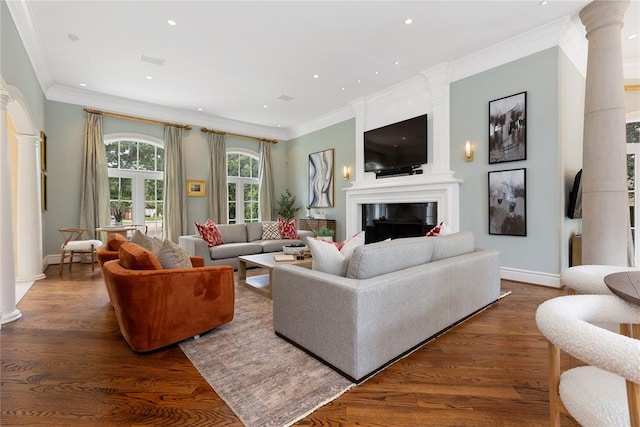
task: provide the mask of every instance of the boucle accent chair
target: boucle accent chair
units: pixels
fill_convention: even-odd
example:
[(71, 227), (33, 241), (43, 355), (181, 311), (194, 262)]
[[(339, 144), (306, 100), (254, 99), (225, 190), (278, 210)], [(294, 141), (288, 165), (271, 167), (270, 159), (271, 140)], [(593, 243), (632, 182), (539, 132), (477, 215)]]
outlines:
[(604, 282), (604, 277), (610, 274), (626, 271), (636, 271), (638, 268), (621, 266), (599, 265), (581, 265), (568, 268), (561, 273), (561, 285), (569, 288), (572, 294), (590, 294), (613, 295)]
[[(640, 330), (640, 306), (632, 305), (613, 295), (576, 295), (554, 298), (543, 303), (537, 308), (536, 319), (539, 330), (549, 340), (550, 370), (550, 413), (552, 426), (560, 426), (560, 412), (570, 415), (583, 426), (640, 426), (640, 340), (618, 334), (592, 324), (593, 322), (604, 323), (633, 324), (632, 329), (638, 337)], [(560, 349), (588, 365), (573, 368), (560, 373)]]
[(151, 351), (209, 331), (232, 320), (234, 313), (234, 289), (233, 268), (229, 266), (222, 266), (164, 269), (155, 255), (150, 251), (132, 242), (122, 243), (119, 249), (119, 259), (105, 262), (102, 268), (105, 283), (123, 336), (131, 348), (137, 352)]

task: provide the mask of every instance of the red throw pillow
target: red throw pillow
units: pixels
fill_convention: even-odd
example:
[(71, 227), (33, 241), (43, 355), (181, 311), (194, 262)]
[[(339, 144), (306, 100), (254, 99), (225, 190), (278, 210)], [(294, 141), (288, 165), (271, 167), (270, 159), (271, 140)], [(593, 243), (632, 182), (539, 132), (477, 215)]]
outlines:
[(224, 243), (222, 235), (219, 228), (212, 220), (208, 219), (205, 224), (200, 224), (196, 221), (195, 224), (196, 228), (201, 238), (207, 243), (208, 247), (216, 246)]
[(441, 235), (448, 234), (447, 230), (447, 226), (445, 225), (444, 221), (441, 221), (438, 225), (433, 228), (428, 232), (426, 234), (427, 237), (435, 237)]
[(292, 221), (287, 222), (282, 218), (278, 217), (278, 226), (281, 239), (297, 239), (298, 237), (296, 226), (295, 219), (290, 220)]

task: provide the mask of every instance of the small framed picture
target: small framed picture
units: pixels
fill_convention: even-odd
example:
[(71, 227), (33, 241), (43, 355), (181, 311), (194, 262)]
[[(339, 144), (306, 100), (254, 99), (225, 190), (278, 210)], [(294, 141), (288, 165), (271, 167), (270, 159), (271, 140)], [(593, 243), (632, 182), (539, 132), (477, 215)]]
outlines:
[(187, 179), (187, 195), (190, 196), (202, 197), (205, 196), (205, 180), (197, 180)]
[(498, 235), (526, 236), (526, 168), (489, 172), (488, 182), (489, 202), (489, 234)]
[(495, 100), (489, 102), (489, 164), (522, 160), (526, 160), (526, 92), (519, 93)]

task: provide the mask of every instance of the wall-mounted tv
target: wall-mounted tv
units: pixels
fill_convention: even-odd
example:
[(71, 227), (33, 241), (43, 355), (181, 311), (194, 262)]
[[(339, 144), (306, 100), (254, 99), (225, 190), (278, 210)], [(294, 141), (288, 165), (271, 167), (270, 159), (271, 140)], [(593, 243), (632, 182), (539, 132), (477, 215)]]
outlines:
[(365, 172), (374, 172), (378, 174), (386, 174), (395, 171), (403, 171), (427, 163), (427, 114), (416, 117), (364, 132), (364, 152)]

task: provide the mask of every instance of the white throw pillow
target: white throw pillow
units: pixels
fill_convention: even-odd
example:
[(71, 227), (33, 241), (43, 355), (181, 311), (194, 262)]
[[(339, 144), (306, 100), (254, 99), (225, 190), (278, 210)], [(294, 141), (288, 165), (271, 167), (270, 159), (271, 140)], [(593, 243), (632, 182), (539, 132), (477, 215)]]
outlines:
[(365, 233), (362, 231), (344, 242), (340, 251), (334, 243), (312, 238), (307, 239), (307, 243), (311, 250), (312, 254), (312, 269), (340, 276), (345, 277), (347, 272), (350, 259), (352, 254), (356, 247), (363, 245), (365, 240)]

